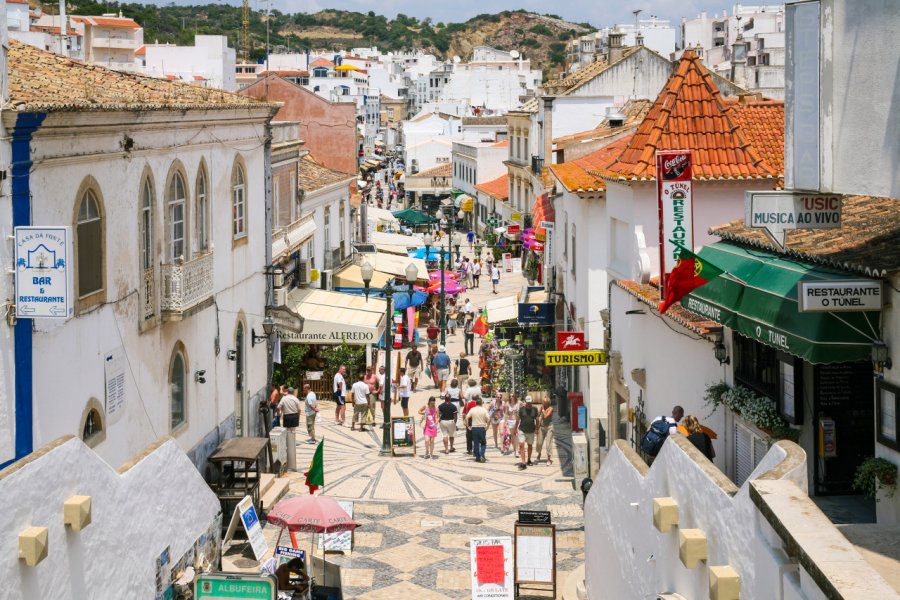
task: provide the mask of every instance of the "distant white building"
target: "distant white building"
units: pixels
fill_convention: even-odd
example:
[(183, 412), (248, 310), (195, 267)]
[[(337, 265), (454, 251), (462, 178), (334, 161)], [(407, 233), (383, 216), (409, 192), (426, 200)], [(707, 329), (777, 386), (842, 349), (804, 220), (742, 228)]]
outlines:
[(533, 95), (542, 79), (542, 71), (531, 69), (530, 60), (522, 58), (516, 51), (506, 52), (485, 46), (481, 46), (473, 49), (473, 54), (469, 62), (455, 64), (447, 82), (443, 84), (437, 99), (446, 102), (460, 102), (472, 107), (476, 107), (488, 114), (503, 114), (521, 105), (523, 98)]
[(237, 61), (235, 49), (228, 47), (228, 40), (226, 36), (197, 35), (193, 46), (180, 46), (168, 44), (147, 44), (137, 49), (136, 54), (139, 70), (146, 75), (163, 78), (174, 78), (208, 87), (230, 91), (237, 91), (235, 66)]
[[(136, 52), (143, 44), (143, 28), (134, 20), (115, 13), (110, 13), (97, 16), (75, 15), (67, 16), (68, 48), (67, 55), (89, 63), (120, 71), (135, 72), (139, 70), (139, 63), (136, 59)], [(31, 24), (31, 31), (46, 33), (58, 36), (60, 29), (60, 16), (44, 14)], [(24, 42), (42, 49), (59, 53), (59, 48), (45, 47), (28, 39), (22, 39)]]
[(609, 33), (618, 33), (622, 35), (622, 45), (631, 47), (642, 45), (666, 57), (670, 56), (677, 48), (676, 30), (667, 20), (652, 16), (650, 18), (638, 20), (637, 24), (620, 24), (609, 27), (605, 27), (593, 33), (571, 40), (567, 48), (567, 72), (572, 73), (595, 61), (597, 57), (605, 53), (609, 47)]

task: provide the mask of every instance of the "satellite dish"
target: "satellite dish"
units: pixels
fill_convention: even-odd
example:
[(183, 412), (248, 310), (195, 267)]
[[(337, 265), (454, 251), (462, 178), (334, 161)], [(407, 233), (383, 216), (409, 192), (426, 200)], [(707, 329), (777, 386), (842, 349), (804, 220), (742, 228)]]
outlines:
[(461, 58), (457, 55), (454, 55), (452, 60), (455, 64), (459, 64), (461, 62)]
[(512, 50), (511, 52), (510, 50), (510, 56), (514, 59), (516, 59), (520, 57), (520, 53), (516, 50)]

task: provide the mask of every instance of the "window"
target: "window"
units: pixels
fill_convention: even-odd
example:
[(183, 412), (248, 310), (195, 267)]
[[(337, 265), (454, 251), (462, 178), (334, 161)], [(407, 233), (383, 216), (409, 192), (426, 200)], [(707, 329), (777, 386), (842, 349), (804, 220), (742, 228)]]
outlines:
[(173, 431), (182, 425), (186, 422), (186, 363), (183, 352), (178, 348), (173, 355), (170, 366), (169, 386), (170, 398), (170, 431)]
[(185, 234), (186, 214), (185, 204), (187, 195), (183, 177), (177, 170), (171, 177), (167, 191), (166, 200), (167, 211), (166, 215), (167, 223), (167, 244), (168, 260), (173, 263), (179, 260), (184, 260), (186, 253), (186, 238)]
[(246, 192), (245, 175), (242, 165), (238, 163), (234, 167), (232, 177), (232, 204), (233, 238), (238, 239), (246, 236)]
[(773, 399), (779, 399), (779, 385), (781, 378), (781, 372), (777, 350), (740, 335), (732, 335), (734, 359), (734, 374), (735, 380), (761, 394)]
[(577, 254), (576, 249), (576, 226), (573, 222), (572, 226), (571, 245), (572, 250), (571, 255), (571, 272), (573, 279), (576, 275), (576, 258)]
[(146, 271), (153, 268), (153, 191), (151, 182), (148, 177), (144, 182), (141, 197), (140, 225), (141, 247), (140, 251), (141, 257), (141, 266), (142, 270)]
[(105, 440), (104, 408), (96, 398), (92, 397), (89, 400), (82, 414), (81, 421), (80, 433), (82, 441), (89, 447), (94, 448)]
[(326, 208), (324, 214), (324, 226), (323, 230), (324, 240), (324, 248), (326, 255), (330, 252), (331, 248), (330, 239), (330, 208)]
[(343, 250), (345, 241), (345, 205), (342, 200), (340, 205), (339, 220), (339, 236), (341, 249), (343, 254)]
[(198, 173), (196, 187), (196, 213), (195, 211), (197, 246), (198, 250), (202, 252), (208, 251), (210, 245), (209, 226), (209, 209), (208, 186), (208, 180), (205, 166), (201, 165)]
[(876, 434), (878, 442), (895, 450), (900, 450), (900, 438), (898, 438), (898, 428), (900, 428), (900, 421), (898, 421), (898, 401), (900, 401), (900, 389), (882, 380), (876, 380)]
[(103, 290), (103, 237), (102, 220), (99, 203), (95, 192), (90, 189), (86, 189), (81, 197), (77, 216), (76, 237), (78, 269), (78, 288), (77, 293), (79, 298), (84, 298)]

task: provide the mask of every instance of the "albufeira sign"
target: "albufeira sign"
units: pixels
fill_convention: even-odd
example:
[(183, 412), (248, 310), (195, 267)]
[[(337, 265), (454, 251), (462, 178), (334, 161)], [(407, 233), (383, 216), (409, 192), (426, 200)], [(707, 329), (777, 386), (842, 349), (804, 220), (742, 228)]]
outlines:
[(71, 261), (73, 254), (71, 227), (23, 227), (15, 227), (15, 261), (16, 317), (22, 319), (47, 318), (68, 318), (74, 313)]

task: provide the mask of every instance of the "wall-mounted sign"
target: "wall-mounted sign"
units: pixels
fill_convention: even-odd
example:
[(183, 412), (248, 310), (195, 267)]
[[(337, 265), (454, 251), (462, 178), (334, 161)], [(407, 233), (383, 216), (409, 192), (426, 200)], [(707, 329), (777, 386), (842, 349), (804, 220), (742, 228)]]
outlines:
[(511, 213), (511, 221), (516, 222), (521, 222), (522, 220), (522, 214), (517, 212), (513, 212), (515, 213)]
[(555, 304), (551, 303), (520, 303), (518, 306), (518, 322), (521, 324), (537, 324), (552, 325), (555, 320)]
[(280, 338), (283, 343), (330, 344), (340, 344), (343, 340), (349, 345), (359, 345), (375, 343), (379, 340), (381, 332), (371, 327), (363, 327), (340, 323), (304, 320), (302, 332), (290, 331), (279, 329)]
[(521, 232), (521, 225), (517, 224), (507, 226), (507, 232), (506, 230), (507, 237), (518, 236)]
[(660, 227), (660, 250), (661, 296), (665, 297), (665, 282), (667, 275), (677, 263), (681, 248), (693, 249), (692, 167), (691, 151), (689, 150), (656, 152)]
[(548, 221), (542, 221), (541, 226), (545, 231), (545, 241), (543, 250), (544, 252), (544, 263), (546, 267), (552, 266), (554, 257), (553, 256), (554, 248), (555, 226), (554, 222)]
[(72, 239), (70, 227), (15, 227), (15, 261), (16, 317), (22, 319), (47, 318), (67, 318), (74, 313), (72, 278)]
[(551, 511), (523, 510), (518, 510), (518, 523), (531, 524), (551, 524)]
[(252, 600), (276, 600), (278, 580), (272, 575), (251, 575), (227, 573), (208, 573), (198, 575), (194, 583), (194, 597), (198, 600), (233, 600), (237, 599)]
[(562, 331), (556, 333), (557, 342), (556, 346), (557, 350), (562, 351), (585, 350), (585, 336), (583, 331)]
[(583, 350), (581, 351), (549, 351), (545, 352), (545, 365), (554, 367), (565, 366), (580, 366), (603, 365), (607, 365), (608, 356), (606, 350)]
[(798, 294), (801, 312), (837, 312), (880, 311), (883, 306), (882, 282), (865, 280), (859, 281), (833, 280), (835, 281), (801, 281), (798, 285)]
[(837, 228), (841, 227), (841, 218), (842, 196), (833, 194), (822, 194), (815, 192), (789, 191), (747, 191), (745, 195), (745, 223), (751, 228), (762, 229), (776, 246), (782, 250), (785, 248), (786, 232), (793, 229), (814, 229)]

